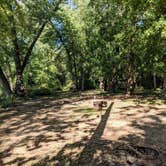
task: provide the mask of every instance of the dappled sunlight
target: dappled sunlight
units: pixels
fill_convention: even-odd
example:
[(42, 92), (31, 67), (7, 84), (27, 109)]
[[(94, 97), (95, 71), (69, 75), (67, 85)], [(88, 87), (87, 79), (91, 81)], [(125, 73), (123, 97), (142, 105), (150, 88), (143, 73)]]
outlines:
[[(130, 101), (129, 103), (123, 102), (125, 103), (119, 102), (121, 103), (116, 102), (113, 109), (112, 114), (110, 118), (109, 124), (109, 129), (106, 129), (105, 134), (106, 137), (111, 137), (111, 139), (114, 139), (114, 135), (116, 140), (117, 139), (122, 135), (127, 135), (132, 133), (141, 135), (141, 137), (144, 137), (146, 134), (144, 128), (137, 127), (136, 124), (139, 126), (145, 126), (154, 127), (157, 125), (162, 125), (166, 124), (166, 116), (164, 116), (158, 115), (165, 112), (166, 108), (164, 105), (161, 107), (156, 106), (156, 107), (148, 105), (135, 105)], [(128, 103), (128, 107), (127, 105)], [(113, 138), (112, 136), (113, 134)]]
[[(165, 152), (166, 116), (165, 112), (166, 108), (166, 105), (161, 105), (137, 104), (131, 98), (121, 99), (115, 97), (110, 100), (109, 97), (104, 99), (108, 102), (108, 107), (103, 111), (103, 115), (100, 120), (98, 111), (93, 108), (93, 99), (87, 99), (83, 96), (78, 99), (72, 97), (70, 100), (62, 99), (58, 100), (46, 98), (37, 99), (37, 102), (33, 101), (29, 101), (12, 108), (7, 112), (2, 112), (0, 116), (1, 125), (0, 126), (0, 152), (4, 165), (13, 165), (21, 163), (22, 164), (30, 165), (39, 161), (53, 163), (57, 165), (72, 164), (79, 165), (86, 165), (88, 162), (93, 165), (113, 163), (117, 162), (117, 158), (113, 154), (113, 149), (122, 143), (126, 144), (129, 143), (156, 148), (161, 154)], [(125, 162), (120, 161), (119, 164)]]
[(126, 1), (106, 0), (0, 0), (0, 166), (126, 166), (164, 166), (166, 162), (162, 156), (166, 155), (166, 53), (166, 27), (166, 9), (164, 0), (130, 0)]
[[(97, 111), (95, 114), (91, 114), (91, 108), (88, 108), (85, 103), (84, 108), (89, 110), (81, 113), (74, 113), (74, 108), (78, 107), (78, 99), (73, 100), (71, 99), (66, 102), (66, 98), (63, 102), (62, 100), (58, 101), (59, 100), (45, 99), (37, 100), (37, 102), (33, 101), (29, 101), (22, 104), (13, 108), (8, 112), (1, 113), (1, 119), (4, 123), (0, 127), (1, 134), (0, 142), (1, 140), (0, 148), (0, 152), (2, 156), (4, 163), (9, 164), (20, 162), (24, 163), (27, 158), (29, 162), (31, 158), (34, 163), (36, 157), (38, 159), (45, 157), (45, 155), (55, 155), (58, 151), (62, 147), (67, 143), (73, 143), (80, 140), (83, 137), (89, 136), (95, 128), (98, 122), (99, 118), (97, 118)], [(84, 98), (80, 98), (79, 100), (83, 100), (86, 104), (86, 101)]]

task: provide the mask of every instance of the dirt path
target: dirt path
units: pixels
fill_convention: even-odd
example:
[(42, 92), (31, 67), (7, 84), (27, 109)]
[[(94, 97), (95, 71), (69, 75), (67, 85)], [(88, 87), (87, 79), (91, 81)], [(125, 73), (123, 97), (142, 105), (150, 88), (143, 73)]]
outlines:
[(148, 100), (144, 100), (135, 98), (130, 99), (126, 99), (122, 96), (106, 97), (106, 99), (110, 108), (105, 111), (102, 118), (98, 117), (99, 113), (93, 108), (93, 101), (92, 97), (85, 96), (77, 97), (79, 96), (55, 100), (54, 98), (42, 98), (20, 104), (15, 107), (5, 111), (2, 111), (0, 115), (0, 160), (3, 165), (31, 165), (35, 163), (46, 165), (48, 163), (55, 165), (101, 165), (103, 164), (108, 165), (116, 163), (116, 159), (112, 158), (112, 150), (118, 145), (124, 143), (131, 143), (139, 145), (148, 146), (156, 149), (163, 154), (162, 155), (166, 154), (166, 104), (154, 99), (155, 103), (149, 105)]

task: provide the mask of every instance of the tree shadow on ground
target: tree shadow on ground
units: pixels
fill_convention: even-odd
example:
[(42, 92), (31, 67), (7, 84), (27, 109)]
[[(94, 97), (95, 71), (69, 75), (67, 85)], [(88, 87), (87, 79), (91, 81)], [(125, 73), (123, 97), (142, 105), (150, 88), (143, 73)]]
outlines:
[[(71, 104), (75, 102), (84, 101), (87, 99), (87, 96), (81, 96), (79, 97), (75, 96), (70, 98), (63, 98), (59, 100), (55, 100), (54, 98), (49, 98), (45, 97), (33, 100), (29, 100), (25, 102), (21, 103), (18, 102), (15, 107), (11, 107), (6, 110), (1, 111), (0, 118), (0, 161), (13, 156), (13, 150), (22, 148), (27, 150), (30, 154), (33, 150), (41, 148), (43, 143), (46, 144), (51, 142), (53, 143), (59, 140), (64, 141), (69, 138), (65, 136), (70, 133), (70, 129), (72, 128), (76, 129), (78, 123), (87, 123), (87, 117), (82, 117), (81, 119), (73, 118), (70, 119), (70, 116), (72, 116), (72, 111), (68, 110), (63, 111), (62, 106), (67, 104)], [(15, 158), (6, 162), (2, 165), (8, 165), (22, 163), (22, 164), (27, 162), (30, 160), (34, 160), (35, 157), (26, 157), (28, 156), (20, 157), (15, 156)], [(93, 118), (88, 118), (91, 119)]]
[(97, 96), (101, 98), (101, 97), (104, 98), (115, 99), (113, 98), (123, 100), (132, 99), (134, 98), (135, 103), (138, 104), (158, 104), (156, 105), (166, 104), (166, 98), (162, 93), (146, 92), (139, 93), (135, 93), (131, 95), (126, 95), (126, 93), (125, 92), (121, 93), (115, 93), (111, 94), (108, 92), (104, 92), (97, 95)]
[(151, 105), (158, 104), (156, 105), (166, 104), (166, 98), (164, 96), (158, 95), (137, 95), (136, 99), (135, 100), (134, 99), (135, 103), (140, 104), (153, 104)]
[[(130, 166), (133, 164), (128, 161), (127, 157), (122, 156), (118, 156), (114, 154), (114, 149), (119, 146), (123, 144), (129, 144), (140, 145), (144, 147), (151, 148), (160, 153), (157, 159), (146, 159), (138, 161), (145, 166), (163, 166), (166, 162), (166, 139), (165, 141), (166, 135), (166, 125), (161, 119), (166, 119), (166, 114), (163, 112), (156, 113), (155, 115), (150, 115), (139, 117), (141, 118), (138, 122), (138, 119), (133, 120), (130, 126), (136, 129), (139, 129), (143, 134), (141, 135), (134, 133), (122, 136), (116, 141), (108, 140), (102, 139), (101, 137), (105, 128), (110, 112), (112, 105), (107, 109), (95, 131), (93, 133), (92, 137), (89, 139), (86, 137), (77, 142), (71, 144), (67, 144), (61, 149), (57, 155), (52, 158), (44, 161), (48, 164), (50, 162), (57, 166), (63, 166), (67, 165), (72, 166)], [(149, 121), (144, 121), (145, 119), (149, 119)], [(152, 108), (155, 109), (155, 107)], [(146, 109), (145, 112), (146, 114)]]
[[(93, 159), (93, 155), (95, 154), (96, 150), (94, 147), (97, 145), (95, 144), (99, 142), (101, 137), (103, 133), (108, 119), (110, 114), (113, 103), (111, 103), (109, 107), (107, 109), (104, 115), (102, 115), (101, 120), (99, 124), (93, 134), (89, 140), (86, 139), (88, 138), (83, 138), (80, 142), (76, 142), (76, 143), (70, 145), (68, 144), (63, 147), (59, 153), (51, 160), (57, 160), (57, 165), (65, 165), (67, 161), (68, 163), (69, 161), (70, 165), (84, 165), (88, 166), (88, 165)], [(71, 156), (72, 156), (72, 152), (68, 153), (70, 154), (64, 155), (64, 153), (65, 151), (70, 148), (72, 149), (77, 147), (78, 148), (82, 147), (80, 146), (84, 146), (83, 150), (82, 151), (77, 159), (78, 160), (72, 160), (71, 158), (67, 158)], [(59, 161), (61, 162), (58, 162)]]
[[(60, 166), (125, 166), (129, 166), (125, 159), (120, 159), (122, 158), (113, 154), (113, 150), (119, 145), (129, 143), (152, 147), (157, 149), (162, 155), (166, 154), (166, 147), (163, 145), (166, 145), (166, 126), (163, 122), (162, 119), (166, 118), (164, 111), (158, 112), (158, 107), (149, 107), (148, 111), (152, 109), (156, 110), (156, 114), (152, 115), (147, 114), (147, 116), (144, 115), (140, 117), (139, 116), (140, 120), (134, 119), (130, 125), (132, 128), (139, 129), (144, 134), (140, 135), (133, 132), (123, 136), (116, 140), (102, 138), (103, 133), (110, 114), (113, 103), (111, 104), (102, 117), (100, 122), (96, 128), (91, 123), (92, 119), (87, 119), (87, 117), (75, 120), (69, 118), (68, 111), (66, 112), (60, 111), (65, 102), (70, 103), (75, 102), (87, 99), (83, 97), (84, 98), (80, 98), (57, 101), (49, 99), (37, 100), (33, 102), (25, 103), (17, 107), (19, 109), (9, 111), (9, 114), (2, 113), (0, 118), (1, 122), (6, 123), (11, 119), (10, 123), (6, 127), (0, 128), (0, 145), (4, 143), (2, 139), (4, 135), (11, 136), (14, 132), (15, 136), (21, 136), (19, 140), (14, 140), (12, 144), (8, 145), (3, 151), (0, 151), (1, 159), (6, 158), (11, 156), (13, 148), (25, 147), (32, 154), (34, 149), (40, 149), (43, 143), (53, 142), (53, 146), (59, 141), (63, 142), (62, 145), (64, 145), (60, 151), (54, 156), (47, 156), (33, 166), (42, 166), (51, 165)], [(75, 128), (76, 130), (80, 130), (78, 127), (78, 123), (89, 124), (89, 129), (87, 128), (88, 133), (92, 133), (92, 136), (89, 138), (87, 134), (80, 139), (71, 143), (66, 143), (66, 134), (71, 133), (71, 128)], [(35, 160), (35, 157), (26, 157), (19, 158), (21, 157), (16, 157), (8, 162), (3, 165), (21, 165), (25, 164), (31, 160)], [(122, 110), (119, 114), (136, 109), (141, 109), (141, 112), (147, 113), (147, 109), (145, 111), (141, 105), (131, 106), (133, 105), (121, 108)], [(128, 114), (124, 114), (123, 118), (131, 117)], [(55, 134), (53, 136), (48, 135), (49, 131)], [(33, 141), (33, 146), (28, 143)], [(61, 114), (54, 114), (58, 112)], [(146, 121), (147, 118), (150, 121)]]

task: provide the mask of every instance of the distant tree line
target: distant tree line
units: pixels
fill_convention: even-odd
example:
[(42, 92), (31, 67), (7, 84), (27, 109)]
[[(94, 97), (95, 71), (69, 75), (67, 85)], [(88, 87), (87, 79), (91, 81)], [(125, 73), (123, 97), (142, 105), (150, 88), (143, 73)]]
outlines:
[(64, 0), (53, 0), (51, 1), (37, 0), (38, 1), (28, 0), (21, 1), (17, 0), (8, 0), (10, 1), (1, 0), (0, 6), (0, 74), (1, 88), (5, 94), (9, 96), (13, 94), (17, 96), (25, 96), (28, 88), (29, 92), (33, 88), (45, 88), (59, 90), (68, 90), (73, 88), (75, 90), (82, 90), (99, 88), (100, 84), (103, 83), (103, 89), (111, 92), (115, 92), (122, 89), (129, 95), (133, 93), (136, 87), (141, 87), (147, 89), (152, 89), (161, 88), (166, 94), (166, 7), (164, 0), (155, 1), (127, 0), (116, 1), (110, 0), (97, 1), (87, 0), (73, 0), (70, 4)]

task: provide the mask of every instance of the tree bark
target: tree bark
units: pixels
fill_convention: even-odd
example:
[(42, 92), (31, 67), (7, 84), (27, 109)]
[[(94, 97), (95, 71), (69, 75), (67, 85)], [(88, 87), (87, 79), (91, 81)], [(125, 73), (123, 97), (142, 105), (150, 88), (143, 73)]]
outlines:
[(85, 74), (83, 70), (82, 69), (81, 76), (81, 91), (84, 91), (85, 89)]
[(107, 79), (104, 79), (103, 84), (104, 82), (104, 91), (107, 91)]
[(154, 72), (153, 77), (153, 85), (155, 91), (157, 87), (156, 78), (156, 74)]
[(135, 57), (133, 52), (132, 51), (131, 49), (129, 55), (128, 60), (129, 66), (128, 70), (128, 74), (127, 87), (127, 95), (132, 95), (134, 91), (136, 83), (136, 76), (135, 72), (134, 57)]
[(109, 89), (110, 93), (115, 93), (116, 91), (115, 83), (116, 81), (114, 78), (110, 80), (109, 83)]
[(166, 90), (166, 78), (164, 78), (163, 89)]
[(165, 76), (163, 84), (164, 95), (166, 98), (166, 78)]
[[(38, 33), (37, 34), (34, 38), (32, 42), (27, 50), (27, 52), (24, 58), (22, 65), (19, 65), (20, 62), (16, 61), (15, 60), (16, 68), (16, 81), (15, 90), (15, 94), (19, 96), (25, 96), (25, 89), (23, 81), (23, 73), (25, 68), (28, 63), (30, 57), (32, 53), (32, 51), (36, 43), (45, 27), (47, 23), (47, 21), (43, 22), (43, 23), (39, 29)], [(18, 56), (19, 58), (19, 53), (17, 50), (17, 52), (15, 51), (15, 57), (17, 57)], [(16, 43), (18, 42), (14, 43), (15, 46), (17, 46)], [(15, 47), (15, 50), (19, 49), (16, 47)]]
[(9, 48), (4, 47), (6, 46), (1, 45), (0, 46), (3, 50), (7, 56), (6, 55), (5, 62), (6, 64), (8, 69), (8, 73), (6, 73), (6, 77), (9, 79), (9, 83), (11, 88), (12, 91), (13, 89), (13, 82), (14, 76), (13, 78), (12, 70), (10, 62), (10, 58), (9, 58), (11, 54), (10, 50), (7, 49)]
[[(49, 20), (44, 20), (40, 27), (39, 28), (35, 36), (27, 50), (25, 57), (24, 56), (22, 63), (20, 57), (21, 53), (18, 42), (17, 33), (15, 22), (14, 15), (13, 15), (9, 17), (9, 21), (13, 24), (12, 25), (11, 31), (13, 36), (12, 42), (13, 40), (14, 50), (14, 58), (16, 69), (16, 78), (15, 93), (16, 95), (23, 96), (25, 95), (25, 90), (23, 80), (23, 73), (26, 66), (27, 65), (31, 55), (34, 47), (36, 43), (44, 29), (46, 25)], [(54, 11), (57, 11), (59, 7), (59, 5), (62, 1), (63, 0), (59, 0), (57, 4), (54, 9)], [(12, 5), (11, 7), (11, 11), (13, 11)]]
[(38, 31), (38, 32), (34, 38), (28, 49), (23, 61), (21, 68), (21, 72), (22, 74), (27, 64), (32, 53), (32, 51), (36, 43), (44, 29), (47, 23), (47, 21), (44, 21)]
[[(23, 79), (23, 74), (22, 69), (20, 55), (21, 53), (18, 42), (17, 32), (16, 28), (14, 15), (13, 15), (9, 17), (10, 22), (11, 20), (12, 26), (11, 30), (12, 36), (12, 40), (14, 48), (14, 54), (13, 54), (16, 70), (16, 80), (15, 87), (14, 91), (16, 95), (20, 96), (24, 96), (24, 94), (25, 94), (23, 89), (25, 89), (24, 86), (23, 81), (22, 77)], [(12, 6), (11, 7), (11, 11), (13, 11)]]
[(23, 80), (23, 74), (21, 72), (17, 71), (16, 74), (16, 80), (15, 89), (15, 93), (16, 95), (21, 97), (24, 96), (25, 96), (25, 88)]
[(14, 77), (13, 76), (11, 66), (9, 62), (9, 61), (6, 62), (8, 69), (8, 75), (7, 76), (9, 80), (9, 83), (10, 85), (12, 91), (14, 87), (13, 82)]
[(132, 95), (134, 91), (136, 83), (135, 77), (134, 76), (130, 76), (128, 79), (127, 84), (127, 95)]
[(7, 96), (11, 96), (12, 95), (12, 91), (10, 87), (10, 85), (0, 65), (0, 80), (2, 84), (4, 91)]

